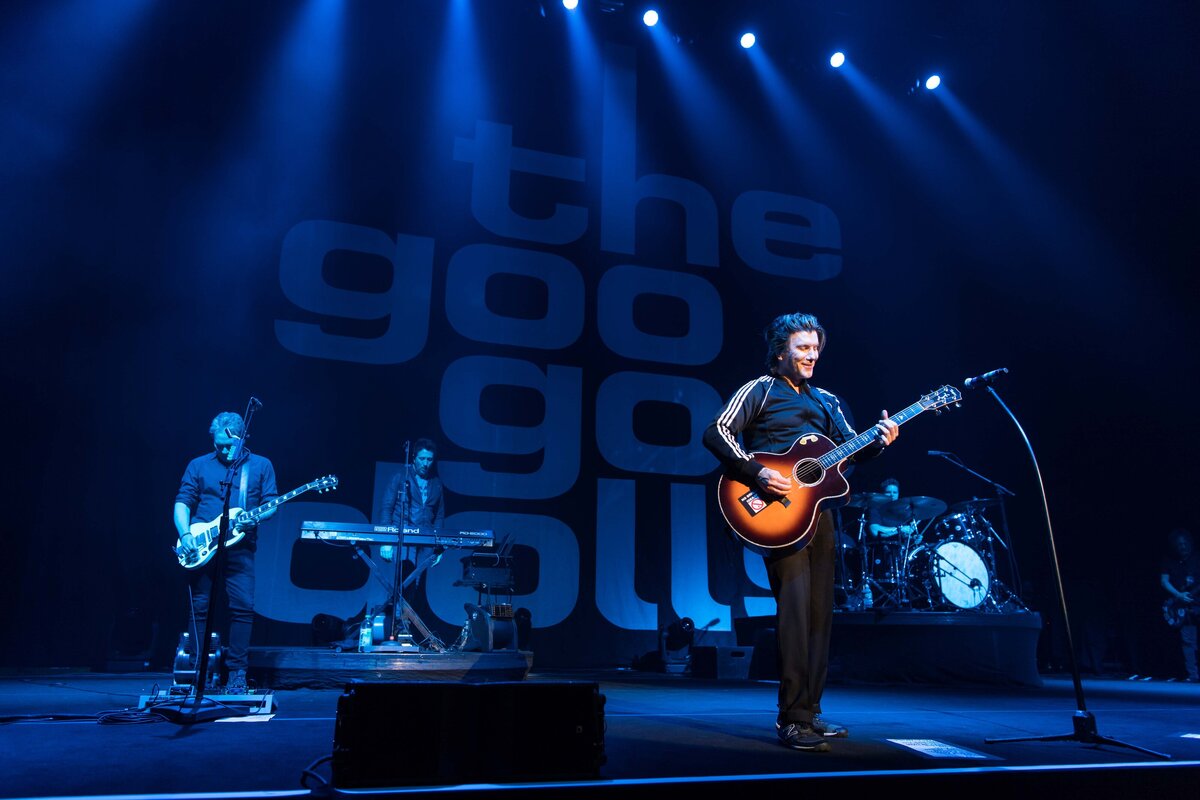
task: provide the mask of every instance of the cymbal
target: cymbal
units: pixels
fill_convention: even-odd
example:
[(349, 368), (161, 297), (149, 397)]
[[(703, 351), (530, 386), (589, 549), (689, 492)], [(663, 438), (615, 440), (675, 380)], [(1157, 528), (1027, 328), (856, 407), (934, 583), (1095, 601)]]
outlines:
[(846, 506), (850, 507), (863, 508), (878, 508), (889, 502), (887, 495), (880, 493), (860, 493), (849, 496)]
[(946, 503), (938, 499), (925, 496), (913, 496), (888, 503), (878, 509), (880, 513), (897, 521), (906, 521), (911, 519), (922, 520), (932, 519), (946, 512), (947, 508)]
[(988, 508), (998, 506), (1000, 502), (998, 498), (976, 498), (966, 501), (961, 501), (950, 506), (947, 513), (973, 513)]

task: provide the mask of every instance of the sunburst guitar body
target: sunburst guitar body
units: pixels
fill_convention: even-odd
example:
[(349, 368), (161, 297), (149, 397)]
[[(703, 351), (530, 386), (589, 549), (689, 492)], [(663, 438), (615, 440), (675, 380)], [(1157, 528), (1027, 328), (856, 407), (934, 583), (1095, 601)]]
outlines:
[[(724, 474), (719, 480), (717, 489), (718, 505), (729, 526), (748, 548), (764, 554), (785, 549), (800, 549), (808, 545), (815, 534), (820, 513), (827, 508), (836, 507), (838, 499), (849, 493), (850, 485), (843, 472), (847, 459), (876, 440), (879, 433), (873, 428), (839, 445), (827, 437), (816, 433), (803, 434), (785, 453), (756, 452), (750, 454), (753, 460), (792, 479), (792, 488), (786, 495), (777, 495)], [(890, 418), (899, 426), (927, 409), (939, 413), (944, 406), (960, 403), (962, 393), (948, 385), (925, 395), (915, 403)]]

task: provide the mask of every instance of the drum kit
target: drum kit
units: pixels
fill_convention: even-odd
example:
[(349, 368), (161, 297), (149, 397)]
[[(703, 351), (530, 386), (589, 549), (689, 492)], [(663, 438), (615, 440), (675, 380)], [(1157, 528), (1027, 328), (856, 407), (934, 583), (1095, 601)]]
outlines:
[[(936, 611), (979, 610), (1003, 610), (1011, 606), (1015, 598), (996, 577), (996, 543), (1005, 544), (982, 512), (1001, 503), (997, 498), (973, 499), (949, 505), (937, 498), (921, 496), (892, 499), (882, 493), (853, 494), (841, 511), (842, 531), (839, 536), (839, 565), (842, 571), (842, 593), (847, 611), (874, 607)], [(879, 530), (897, 533), (872, 535), (871, 522)]]

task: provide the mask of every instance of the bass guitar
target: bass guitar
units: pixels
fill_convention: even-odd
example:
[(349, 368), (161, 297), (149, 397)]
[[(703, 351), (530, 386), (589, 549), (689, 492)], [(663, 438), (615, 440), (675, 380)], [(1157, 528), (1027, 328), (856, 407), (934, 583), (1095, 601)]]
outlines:
[[(785, 548), (800, 549), (808, 545), (815, 533), (818, 515), (830, 502), (847, 494), (850, 486), (842, 471), (847, 459), (877, 439), (879, 433), (873, 427), (838, 446), (827, 437), (813, 433), (800, 436), (788, 451), (783, 453), (760, 452), (750, 454), (754, 460), (790, 478), (794, 487), (785, 495), (777, 495), (725, 475), (720, 478), (717, 489), (718, 503), (725, 520), (746, 546), (757, 552), (765, 553)], [(890, 418), (900, 425), (929, 409), (941, 414), (941, 408), (961, 402), (961, 392), (947, 385), (921, 397), (918, 401)]]
[[(233, 523), (229, 534), (225, 540), (225, 548), (235, 545), (244, 538), (245, 533), (239, 526), (251, 521), (257, 522), (261, 517), (284, 503), (307, 491), (317, 491), (323, 493), (337, 488), (338, 480), (337, 476), (329, 475), (301, 486), (258, 507), (247, 511), (237, 508), (230, 508), (229, 513)], [(196, 569), (208, 563), (215, 554), (224, 514), (220, 514), (214, 521), (192, 523), (188, 532), (194, 537), (196, 549), (190, 558), (183, 552), (181, 539), (177, 539), (174, 549), (180, 565), (186, 569)]]
[(1173, 628), (1177, 628), (1189, 623), (1194, 624), (1200, 619), (1200, 603), (1196, 602), (1188, 603), (1175, 597), (1169, 597), (1163, 602), (1162, 610), (1165, 621)]

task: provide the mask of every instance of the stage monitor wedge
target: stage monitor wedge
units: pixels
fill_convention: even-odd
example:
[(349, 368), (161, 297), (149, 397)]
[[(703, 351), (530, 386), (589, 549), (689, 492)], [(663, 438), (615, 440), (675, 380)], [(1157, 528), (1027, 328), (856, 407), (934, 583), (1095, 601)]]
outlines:
[(596, 779), (606, 759), (604, 751), (604, 696), (595, 682), (468, 682), (408, 681), (399, 683), (348, 683), (338, 702), (332, 758), (332, 786), (336, 789), (370, 789), (423, 785), (455, 785), (465, 783)]

